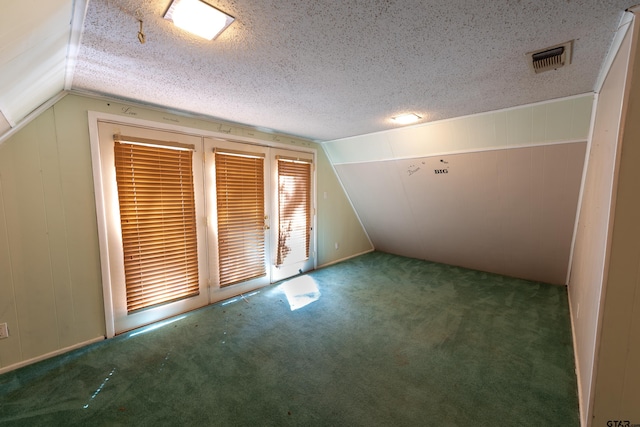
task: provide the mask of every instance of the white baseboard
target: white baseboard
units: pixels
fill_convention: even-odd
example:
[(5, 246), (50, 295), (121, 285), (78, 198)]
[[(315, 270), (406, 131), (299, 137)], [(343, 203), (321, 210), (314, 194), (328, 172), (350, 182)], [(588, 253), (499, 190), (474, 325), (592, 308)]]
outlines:
[(61, 349), (39, 356), (4, 367), (0, 367), (0, 374), (2, 374), (22, 367), (38, 362), (60, 355), (85, 346), (105, 340), (105, 336), (102, 336), (83, 342)]
[(353, 258), (369, 253), (374, 252), (376, 248), (372, 248), (372, 249), (359, 253), (348, 256), (344, 258), (333, 261), (328, 263), (322, 264), (317, 266), (317, 268), (322, 268), (330, 266), (347, 260)]

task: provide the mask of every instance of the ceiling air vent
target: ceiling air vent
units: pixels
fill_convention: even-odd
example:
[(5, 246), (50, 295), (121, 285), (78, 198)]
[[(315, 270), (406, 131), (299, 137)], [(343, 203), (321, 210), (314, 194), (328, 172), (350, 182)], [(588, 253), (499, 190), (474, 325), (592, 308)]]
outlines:
[(565, 43), (528, 53), (527, 56), (530, 68), (537, 74), (545, 71), (557, 69), (571, 63), (571, 57), (573, 40)]

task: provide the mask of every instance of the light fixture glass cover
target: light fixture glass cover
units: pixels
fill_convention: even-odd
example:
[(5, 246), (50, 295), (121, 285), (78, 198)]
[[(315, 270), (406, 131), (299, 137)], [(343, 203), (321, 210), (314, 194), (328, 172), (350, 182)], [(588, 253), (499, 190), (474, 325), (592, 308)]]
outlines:
[(236, 19), (230, 16), (208, 4), (200, 0), (173, 0), (169, 8), (163, 17), (172, 22), (178, 27), (208, 40), (212, 40), (216, 37)]
[(399, 124), (409, 124), (414, 123), (421, 119), (422, 117), (414, 113), (407, 113), (409, 114), (404, 114), (393, 117), (392, 118), (393, 121)]

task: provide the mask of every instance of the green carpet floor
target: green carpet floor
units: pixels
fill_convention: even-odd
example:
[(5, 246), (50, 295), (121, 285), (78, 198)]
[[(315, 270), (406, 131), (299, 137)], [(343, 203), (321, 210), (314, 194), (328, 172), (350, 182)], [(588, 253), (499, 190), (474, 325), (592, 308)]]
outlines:
[(277, 426), (579, 426), (578, 405), (566, 288), (374, 252), (291, 280), (145, 328), (0, 376), (0, 425), (51, 426), (59, 425), (152, 426), (164, 425)]

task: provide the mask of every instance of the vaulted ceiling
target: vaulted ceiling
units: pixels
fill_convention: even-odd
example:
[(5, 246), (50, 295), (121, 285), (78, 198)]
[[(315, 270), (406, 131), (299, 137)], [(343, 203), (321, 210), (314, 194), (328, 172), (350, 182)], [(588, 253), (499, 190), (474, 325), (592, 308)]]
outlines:
[[(461, 0), (396, 1), (390, 0), (302, 0), (286, 2), (274, 0), (206, 0), (237, 19), (219, 38), (209, 42), (184, 32), (162, 18), (171, 0), (6, 0), (0, 20), (0, 134), (16, 126), (41, 104), (65, 90), (105, 96), (221, 119), (321, 141), (331, 140), (393, 128), (390, 117), (402, 112), (413, 111), (432, 121), (593, 91), (623, 11), (634, 4), (632, 0), (502, 0), (469, 2)], [(525, 53), (575, 39), (571, 65), (554, 71), (534, 75), (527, 63)], [(147, 43), (137, 40), (141, 20)]]

